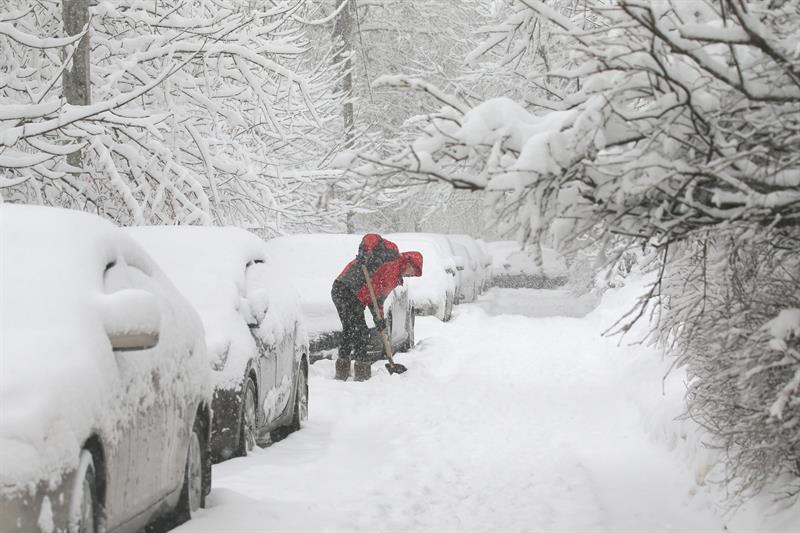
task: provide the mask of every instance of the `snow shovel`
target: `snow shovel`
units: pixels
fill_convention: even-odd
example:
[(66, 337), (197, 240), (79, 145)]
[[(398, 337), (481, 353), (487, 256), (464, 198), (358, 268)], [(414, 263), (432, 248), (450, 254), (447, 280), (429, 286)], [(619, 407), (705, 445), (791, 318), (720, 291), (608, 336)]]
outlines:
[[(401, 374), (409, 370), (403, 365), (393, 361), (391, 344), (385, 329), (380, 329), (381, 335), (386, 356), (389, 362), (385, 365), (390, 375), (395, 373)], [(364, 274), (372, 302), (375, 315), (379, 317), (382, 315), (378, 306), (377, 299), (367, 267), (362, 264), (362, 270)]]

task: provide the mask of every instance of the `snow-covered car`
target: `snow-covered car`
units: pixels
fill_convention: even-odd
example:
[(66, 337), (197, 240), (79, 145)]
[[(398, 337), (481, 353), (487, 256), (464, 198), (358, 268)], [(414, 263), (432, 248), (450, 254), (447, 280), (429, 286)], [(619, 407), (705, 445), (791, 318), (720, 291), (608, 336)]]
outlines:
[(458, 304), (465, 300), (462, 287), (467, 281), (469, 274), (465, 272), (467, 265), (467, 261), (464, 250), (459, 246), (457, 250), (453, 242), (446, 235), (437, 233), (427, 233), (426, 235), (434, 241), (445, 259), (446, 264), (455, 271), (454, 279), (456, 287), (456, 296), (453, 304)]
[(211, 383), (202, 324), (196, 312), (141, 247), (121, 229), (96, 216), (66, 209), (0, 204), (0, 417), (0, 531), (136, 531), (159, 519), (185, 518), (201, 506), (210, 488), (211, 464), (209, 459)]
[[(314, 358), (333, 356), (332, 352), (340, 343), (342, 325), (331, 297), (331, 289), (333, 282), (347, 264), (355, 258), (362, 236), (353, 234), (301, 234), (278, 237), (268, 241), (267, 245), (270, 255), (283, 274), (294, 283), (299, 292), (301, 304), (306, 319), (312, 354)], [(392, 292), (383, 304), (390, 341), (394, 351), (407, 351), (414, 346), (414, 317), (406, 286), (402, 284)], [(372, 342), (368, 352), (375, 360), (384, 357), (381, 341), (375, 333), (371, 338)], [(372, 324), (372, 314), (365, 308), (365, 318), (368, 324)], [(408, 250), (400, 246), (401, 251)]]
[(464, 257), (464, 267), (461, 273), (461, 282), (459, 288), (459, 302), (470, 302), (475, 301), (482, 289), (484, 274), (481, 251), (474, 239), (468, 235), (462, 234), (448, 234), (446, 236), (450, 241), (453, 248), (459, 256)]
[(491, 257), (491, 274), (493, 277), (507, 274), (508, 270), (512, 265), (506, 260), (511, 254), (522, 250), (521, 246), (517, 241), (507, 240), (501, 241), (491, 241), (486, 244)]
[(567, 267), (564, 259), (557, 251), (547, 247), (542, 247), (542, 267), (537, 265), (532, 250), (524, 249), (515, 241), (496, 241), (488, 243), (492, 258), (492, 277), (494, 285), (501, 287), (522, 288), (551, 288), (562, 285), (567, 282)]
[(215, 462), (246, 453), (258, 445), (264, 445), (299, 428), (308, 414), (308, 342), (296, 292), (286, 278), (280, 275), (269, 257), (265, 242), (247, 231), (233, 227), (153, 226), (129, 228), (129, 232), (160, 264), (170, 278), (196, 308), (203, 322), (211, 364), (214, 389), (213, 404), (214, 416), (211, 441), (212, 456)]
[(491, 285), (492, 279), (492, 259), (487, 242), (482, 239), (476, 239), (476, 242), (480, 250), (481, 256), (481, 261), (483, 268), (484, 276), (481, 291), (482, 292), (486, 291)]
[(385, 236), (398, 245), (401, 250), (416, 250), (422, 253), (424, 262), (423, 275), (417, 278), (411, 278), (406, 281), (415, 314), (424, 315), (433, 315), (444, 321), (450, 320), (456, 295), (457, 286), (456, 282), (457, 268), (449, 242), (446, 248), (442, 245), (442, 241), (448, 242), (444, 236), (430, 233), (396, 233)]

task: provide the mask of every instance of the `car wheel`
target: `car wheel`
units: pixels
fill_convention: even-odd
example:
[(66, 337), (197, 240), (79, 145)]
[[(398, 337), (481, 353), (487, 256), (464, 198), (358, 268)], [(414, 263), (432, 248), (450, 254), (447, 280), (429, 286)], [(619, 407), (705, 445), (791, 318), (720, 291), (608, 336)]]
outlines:
[(406, 339), (400, 347), (399, 351), (404, 352), (410, 351), (414, 346), (415, 342), (414, 335), (415, 313), (413, 308), (409, 307), (407, 311), (406, 318), (405, 331), (406, 335)]
[(415, 344), (415, 314), (413, 308), (412, 308), (407, 319), (408, 324), (407, 331), (407, 338), (408, 346), (407, 350), (409, 351), (413, 349)]
[(90, 452), (84, 449), (80, 454), (78, 471), (77, 470), (69, 507), (68, 529), (69, 533), (95, 533), (98, 529), (99, 503), (97, 499), (97, 488), (93, 458)]
[(444, 318), (443, 321), (448, 322), (452, 317), (453, 306), (454, 304), (454, 299), (449, 294), (446, 298)]
[(300, 365), (295, 394), (295, 399), (294, 414), (290, 428), (290, 432), (299, 431), (303, 423), (308, 417), (308, 403), (309, 397), (307, 375), (307, 370), (305, 365)]
[(205, 495), (207, 491), (205, 485), (204, 467), (207, 461), (204, 431), (201, 419), (196, 417), (192, 433), (190, 437), (184, 474), (184, 480), (178, 507), (178, 515), (181, 522), (188, 520), (200, 508), (205, 506)]
[(252, 378), (248, 378), (245, 384), (242, 402), (242, 408), (240, 424), (241, 432), (239, 442), (239, 456), (245, 456), (254, 449), (256, 445), (257, 436), (256, 395), (256, 387)]

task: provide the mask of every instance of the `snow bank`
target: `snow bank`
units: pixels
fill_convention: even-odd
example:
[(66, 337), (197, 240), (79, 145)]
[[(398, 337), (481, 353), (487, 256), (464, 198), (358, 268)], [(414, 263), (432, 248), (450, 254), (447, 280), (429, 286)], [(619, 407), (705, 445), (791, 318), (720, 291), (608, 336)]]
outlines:
[(215, 386), (228, 388), (240, 385), (248, 361), (258, 354), (255, 340), (248, 323), (259, 322), (259, 328), (252, 330), (268, 346), (274, 346), (297, 329), (299, 345), (307, 343), (302, 315), (294, 288), (287, 278), (282, 276), (269, 257), (264, 241), (245, 230), (228, 227), (170, 226), (131, 227), (126, 230), (159, 262), (167, 274), (198, 311), (205, 327), (207, 343), (214, 373)]
[[(0, 490), (17, 490), (45, 480), (55, 485), (66, 471), (77, 466), (80, 448), (91, 434), (97, 432), (106, 442), (114, 442), (135, 417), (140, 416), (163, 395), (191, 400), (201, 391), (210, 392), (205, 345), (196, 341), (202, 337), (202, 326), (195, 312), (136, 243), (114, 225), (93, 215), (53, 208), (0, 204), (0, 449)], [(158, 296), (155, 311), (150, 301), (143, 309), (136, 301), (106, 293), (104, 273), (111, 264), (129, 266), (144, 274), (137, 281)], [(119, 331), (154, 327), (156, 317), (141, 314), (157, 312), (160, 339), (154, 348), (129, 354), (112, 352), (107, 326)], [(151, 379), (157, 372), (164, 387), (155, 391)], [(126, 317), (142, 321), (126, 324)]]
[[(689, 469), (694, 483), (689, 491), (691, 496), (702, 494), (714, 507), (715, 514), (724, 516), (728, 530), (793, 531), (800, 522), (800, 502), (786, 501), (775, 503), (775, 496), (780, 493), (780, 487), (772, 487), (766, 492), (733, 510), (728, 509), (725, 490), (725, 475), (717, 454), (724, 452), (714, 449), (712, 440), (702, 428), (686, 416), (685, 396), (688, 378), (683, 368), (673, 368), (674, 360), (657, 347), (641, 343), (650, 327), (643, 318), (625, 337), (619, 340), (620, 348), (618, 352), (619, 363), (624, 373), (625, 393), (638, 408), (640, 423), (650, 438), (665, 447)], [(601, 304), (587, 319), (602, 319), (607, 326), (631, 308), (636, 297), (644, 293), (653, 277), (633, 274), (627, 278), (625, 287), (604, 291)], [(775, 322), (781, 326), (793, 323), (784, 314)], [(776, 326), (778, 330), (772, 333), (786, 333), (785, 329)]]

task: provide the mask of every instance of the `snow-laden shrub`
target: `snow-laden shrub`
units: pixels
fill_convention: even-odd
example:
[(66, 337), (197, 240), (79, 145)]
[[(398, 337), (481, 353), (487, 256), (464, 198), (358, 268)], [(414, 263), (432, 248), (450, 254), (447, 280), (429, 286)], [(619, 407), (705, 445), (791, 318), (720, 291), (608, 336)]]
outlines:
[(748, 241), (742, 234), (708, 238), (695, 244), (686, 256), (673, 258), (664, 277), (662, 338), (671, 342), (690, 378), (687, 400), (687, 414), (709, 432), (709, 445), (723, 450), (725, 479), (737, 501), (750, 497), (781, 476), (788, 474), (784, 484), (785, 496), (800, 494), (800, 257), (795, 253), (781, 248), (776, 235), (769, 236), (777, 241)]

